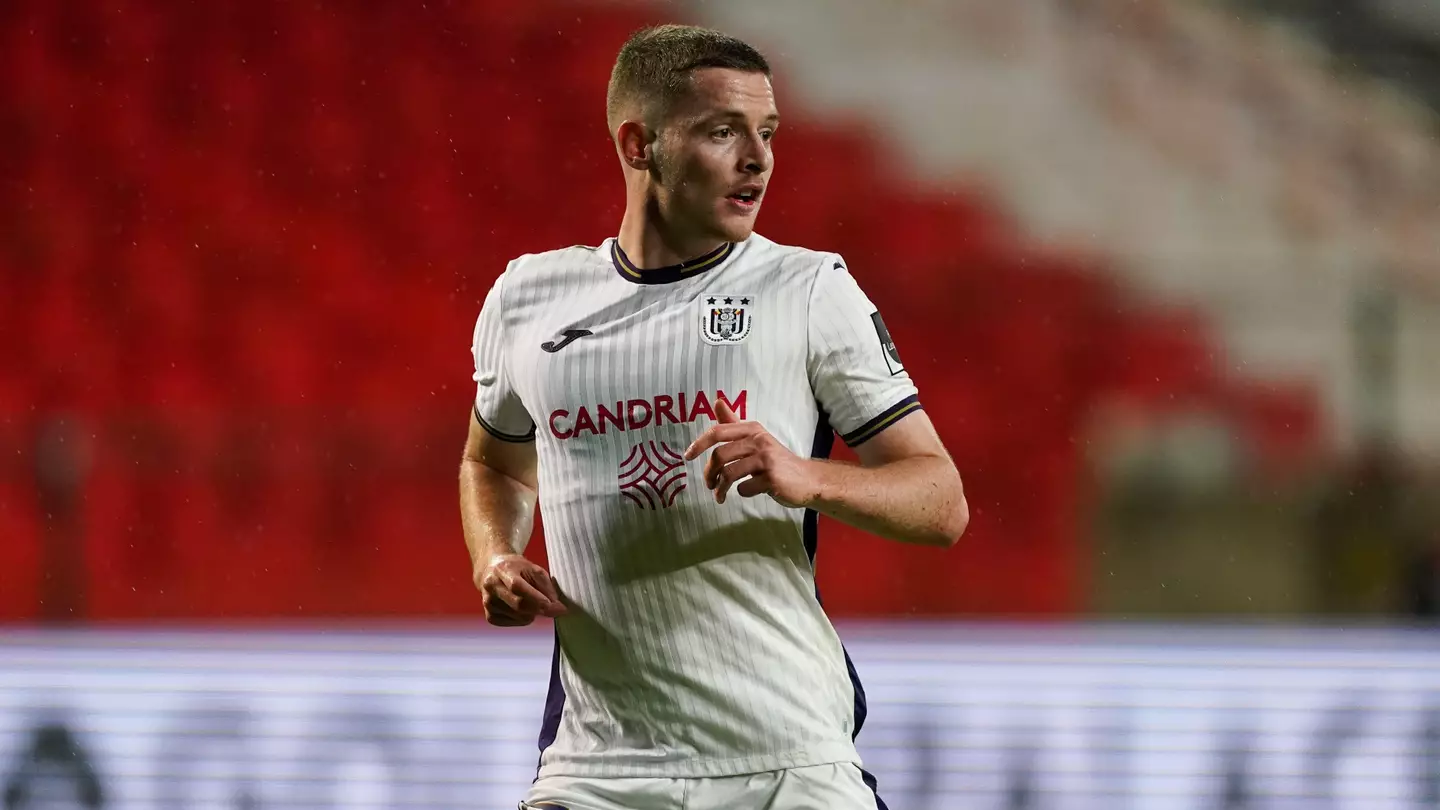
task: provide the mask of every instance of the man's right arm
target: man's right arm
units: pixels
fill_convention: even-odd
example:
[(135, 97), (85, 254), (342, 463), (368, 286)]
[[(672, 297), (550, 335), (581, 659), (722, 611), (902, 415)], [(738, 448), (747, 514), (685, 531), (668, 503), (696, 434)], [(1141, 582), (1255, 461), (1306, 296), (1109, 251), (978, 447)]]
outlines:
[(498, 626), (529, 625), (537, 615), (558, 616), (567, 612), (547, 571), (522, 556), (532, 530), (538, 490), (535, 441), (514, 442), (495, 437), (472, 414), (460, 471), (460, 505), (464, 537), (471, 556), (473, 581), (483, 595), (487, 621)]

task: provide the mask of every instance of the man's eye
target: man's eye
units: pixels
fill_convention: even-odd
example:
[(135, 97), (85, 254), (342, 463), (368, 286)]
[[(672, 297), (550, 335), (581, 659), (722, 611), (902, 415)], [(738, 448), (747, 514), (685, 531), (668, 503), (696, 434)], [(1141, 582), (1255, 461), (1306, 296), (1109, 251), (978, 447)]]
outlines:
[(775, 133), (773, 130), (762, 130), (760, 134), (763, 140), (767, 142), (771, 140), (774, 137)]
[(727, 138), (733, 136), (733, 130), (728, 127), (722, 127), (712, 131), (712, 136), (719, 138)]

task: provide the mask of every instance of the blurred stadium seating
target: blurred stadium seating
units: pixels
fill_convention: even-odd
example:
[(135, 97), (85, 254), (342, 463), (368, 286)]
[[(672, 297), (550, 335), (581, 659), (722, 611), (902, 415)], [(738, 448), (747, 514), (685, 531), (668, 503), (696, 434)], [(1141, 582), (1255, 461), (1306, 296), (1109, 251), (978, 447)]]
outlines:
[[(609, 234), (621, 205), (599, 108), (610, 60), (625, 34), (658, 15), (648, 7), (544, 0), (517, 8), (484, 3), (365, 9), (263, 2), (240, 7), (149, 3), (11, 4), (4, 13), (5, 145), (18, 174), (5, 188), (7, 306), (5, 335), (22, 348), (0, 379), (10, 437), (19, 441), (62, 414), (82, 452), (86, 613), (96, 618), (413, 614), (474, 612), (451, 504), (453, 463), (469, 390), (466, 345), (480, 297), (510, 256)], [(1320, 449), (1325, 425), (1310, 385), (1263, 385), (1225, 372), (1225, 343), (1203, 306), (1138, 298), (1105, 252), (1061, 250), (1032, 235), (983, 184), (959, 182), (921, 191), (875, 126), (787, 96), (788, 121), (763, 231), (774, 238), (842, 251), (883, 310), (948, 444), (969, 478), (977, 517), (964, 554), (944, 556), (885, 545), (831, 524), (821, 567), (827, 603), (836, 613), (1069, 613), (1083, 607), (1084, 438), (1097, 405), (1120, 402), (1141, 411), (1204, 408), (1239, 426), (1267, 460), (1294, 469)], [(35, 548), (40, 529), (24, 463), (7, 468), (14, 549)], [(889, 587), (862, 585), (844, 573), (862, 560), (887, 572)], [(5, 615), (26, 616), (25, 599), (12, 600)], [(10, 552), (32, 572), (36, 553)]]
[[(35, 416), (34, 405), (68, 414), (93, 444), (84, 493), (87, 610), (94, 618), (370, 614), (474, 611), (452, 517), (452, 460), (468, 390), (465, 345), (480, 296), (509, 256), (608, 233), (619, 211), (601, 117), (602, 81), (619, 40), (649, 17), (643, 12), (541, 2), (527, 15), (450, 10), (373, 14), (275, 3), (234, 10), (101, 3), (12, 9), (5, 31), (18, 119), (5, 129), (22, 174), (4, 197), (15, 232), (5, 262), (30, 305), (15, 311), (11, 335), (31, 349), (6, 379), (13, 414)], [(1078, 407), (1104, 380), (1141, 389), (1172, 376), (1163, 322), (1126, 330), (1123, 318), (1105, 318), (1106, 290), (1053, 259), (1032, 262), (998, 217), (971, 198), (911, 199), (879, 170), (864, 179), (836, 167), (874, 165), (869, 141), (800, 127), (787, 128), (787, 149), (799, 156), (767, 213), (775, 236), (844, 250), (893, 316), (901, 345), (945, 347), (938, 357), (916, 357), (917, 372), (956, 452), (977, 473), (978, 503), (1017, 504), (1003, 531), (978, 529), (988, 591), (965, 586), (975, 559), (937, 576), (934, 559), (885, 550), (899, 586), (882, 594), (849, 591), (838, 577), (829, 598), (837, 611), (1069, 610), (1075, 603), (1064, 549), (1073, 546), (1074, 449), (1064, 450)], [(1105, 320), (1133, 348), (1119, 368), (1085, 369), (1072, 363)], [(15, 498), (14, 546), (33, 547), (40, 525)], [(831, 571), (871, 552), (854, 539), (826, 551)], [(955, 317), (954, 300), (981, 317)], [(904, 594), (933, 594), (916, 606)]]

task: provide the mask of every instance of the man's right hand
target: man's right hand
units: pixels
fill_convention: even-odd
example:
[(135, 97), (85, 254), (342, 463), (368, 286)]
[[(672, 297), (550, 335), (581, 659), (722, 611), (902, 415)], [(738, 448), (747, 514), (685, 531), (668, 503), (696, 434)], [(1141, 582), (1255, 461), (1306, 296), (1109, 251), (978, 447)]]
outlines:
[(544, 569), (519, 554), (500, 554), (492, 557), (475, 574), (474, 582), (483, 595), (483, 602), (487, 620), (492, 625), (506, 627), (529, 625), (536, 616), (559, 617), (567, 612), (549, 575)]

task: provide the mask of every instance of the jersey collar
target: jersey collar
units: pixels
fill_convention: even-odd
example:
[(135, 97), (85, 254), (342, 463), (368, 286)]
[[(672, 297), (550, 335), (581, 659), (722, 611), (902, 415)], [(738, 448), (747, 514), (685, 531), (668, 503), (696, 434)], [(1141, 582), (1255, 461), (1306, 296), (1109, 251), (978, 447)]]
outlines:
[(703, 256), (678, 264), (660, 268), (643, 270), (635, 266), (620, 247), (617, 238), (612, 243), (610, 254), (616, 271), (624, 280), (638, 284), (666, 284), (693, 277), (721, 264), (731, 253), (735, 247), (735, 242), (726, 242)]

